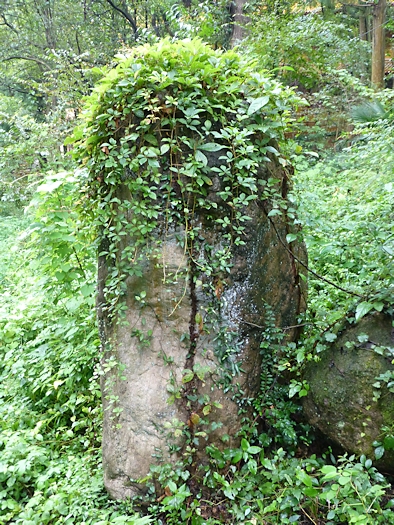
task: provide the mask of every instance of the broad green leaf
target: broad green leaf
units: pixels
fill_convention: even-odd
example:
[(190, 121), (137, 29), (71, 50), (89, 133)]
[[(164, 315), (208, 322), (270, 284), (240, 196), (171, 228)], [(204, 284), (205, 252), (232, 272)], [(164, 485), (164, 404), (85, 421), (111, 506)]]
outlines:
[(185, 383), (183, 384), (190, 382), (194, 377), (194, 373), (193, 371), (189, 369), (185, 369), (184, 372), (182, 379), (182, 383)]
[(286, 235), (286, 240), (289, 244), (290, 243), (296, 240), (297, 238), (297, 234), (291, 233)]
[(278, 215), (282, 215), (282, 211), (278, 209), (275, 208), (273, 209), (268, 213), (268, 217), (272, 217)]
[(198, 146), (198, 150), (208, 151), (211, 152), (215, 152), (225, 148), (225, 146), (220, 144), (214, 143), (206, 143)]
[(392, 435), (388, 436), (386, 436), (383, 440), (383, 445), (386, 450), (390, 450), (394, 449), (394, 436)]
[(171, 492), (174, 493), (177, 491), (177, 486), (171, 479), (168, 483), (168, 487)]
[(338, 475), (338, 473), (336, 467), (330, 465), (326, 465), (321, 468), (321, 472), (324, 474), (325, 474), (322, 479), (322, 481), (328, 481), (337, 477)]
[(227, 488), (223, 490), (224, 495), (230, 499), (231, 500), (233, 500), (235, 496), (234, 495), (232, 488), (229, 485)]
[(232, 464), (236, 464), (237, 463), (242, 459), (243, 453), (241, 450), (238, 450), (232, 458), (231, 460)]
[(344, 486), (351, 482), (351, 477), (349, 476), (340, 476), (338, 479), (338, 483), (343, 486)]
[(383, 310), (384, 304), (383, 302), (374, 302), (373, 305), (373, 307), (376, 311), (381, 312)]
[(202, 163), (204, 165), (202, 166), (207, 166), (208, 162), (208, 160), (206, 156), (199, 150), (197, 150), (195, 154), (195, 157), (197, 161)]
[(246, 452), (249, 448), (250, 446), (248, 442), (245, 438), (242, 438), (241, 442), (241, 446), (242, 450)]
[(305, 487), (307, 488), (303, 489), (303, 492), (306, 496), (314, 498), (315, 497), (319, 494), (319, 491), (316, 489), (312, 487)]
[(336, 473), (337, 473), (337, 469), (335, 466), (331, 465), (325, 465), (319, 470), (324, 474), (330, 474), (335, 472)]
[(269, 101), (270, 98), (267, 94), (266, 96), (260, 97), (253, 100), (250, 105), (248, 109), (247, 113), (249, 116), (255, 113), (261, 109), (262, 107), (266, 106)]
[(257, 472), (257, 464), (256, 460), (252, 459), (250, 459), (247, 464), (248, 468), (248, 469), (251, 473), (251, 474), (255, 475)]
[(88, 297), (93, 293), (94, 293), (96, 286), (92, 284), (85, 284), (80, 288), (81, 292), (84, 297)]
[(357, 321), (363, 317), (373, 308), (374, 308), (374, 304), (366, 301), (363, 301), (357, 305), (355, 317), (356, 321)]
[(157, 145), (157, 138), (152, 134), (147, 134), (142, 137), (146, 140), (145, 141), (155, 146)]
[(247, 451), (250, 454), (255, 454), (260, 453), (262, 449), (260, 448), (262, 447), (254, 446), (250, 446)]
[(312, 479), (304, 470), (300, 470), (302, 471), (297, 472), (296, 476), (302, 483), (308, 487), (311, 487), (312, 485)]

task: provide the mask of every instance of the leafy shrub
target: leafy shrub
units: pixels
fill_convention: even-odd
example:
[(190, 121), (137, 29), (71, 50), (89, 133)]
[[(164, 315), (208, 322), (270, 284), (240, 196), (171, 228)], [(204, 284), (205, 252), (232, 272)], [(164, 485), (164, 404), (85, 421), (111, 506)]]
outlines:
[(8, 210), (12, 211), (28, 204), (34, 191), (34, 186), (43, 174), (53, 169), (58, 170), (70, 164), (71, 158), (64, 157), (60, 149), (62, 138), (62, 133), (53, 123), (45, 122), (40, 122), (22, 111), (11, 113), (9, 107), (5, 112), (0, 113), (0, 199), (2, 203), (0, 207), (0, 213), (5, 214)]
[(367, 73), (369, 64), (369, 47), (365, 42), (361, 42), (354, 29), (348, 26), (345, 19), (332, 21), (311, 14), (295, 15), (284, 17), (263, 14), (251, 26), (251, 35), (247, 42), (253, 54), (258, 56), (260, 66), (272, 70), (276, 69), (280, 79), (286, 83), (310, 90), (322, 87), (330, 78), (331, 72), (337, 69), (346, 69), (357, 77), (361, 77)]
[[(101, 428), (100, 392), (98, 386), (98, 339), (93, 306), (95, 272), (94, 249), (90, 228), (80, 223), (73, 206), (79, 195), (72, 174), (50, 175), (38, 189), (27, 218), (3, 219), (0, 257), (2, 304), (0, 310), (0, 337), (2, 342), (0, 372), (0, 524), (15, 523), (23, 525), (72, 524), (114, 523), (134, 525), (144, 525), (150, 522), (149, 518), (139, 518), (126, 504), (114, 509), (104, 491), (98, 451), (100, 446)], [(14, 248), (10, 253), (8, 244), (19, 228), (25, 228), (34, 217), (35, 222), (14, 241)]]
[[(281, 448), (266, 458), (263, 446), (253, 445), (243, 438), (240, 448), (220, 450), (213, 446), (207, 447), (211, 458), (210, 464), (204, 467), (205, 474), (204, 483), (206, 490), (194, 495), (185, 484), (185, 470), (180, 468), (161, 469), (158, 479), (166, 489), (168, 495), (150, 507), (150, 511), (157, 516), (165, 515), (166, 523), (173, 525), (189, 520), (196, 525), (226, 523), (241, 523), (247, 525), (262, 523), (272, 525), (310, 522), (331, 525), (341, 523), (371, 525), (380, 523), (385, 525), (394, 524), (393, 499), (385, 505), (383, 498), (387, 484), (383, 476), (376, 471), (371, 461), (362, 456), (359, 461), (346, 455), (337, 459), (332, 456), (319, 459), (314, 456), (304, 459), (291, 457)], [(209, 499), (208, 490), (216, 494), (215, 499)]]

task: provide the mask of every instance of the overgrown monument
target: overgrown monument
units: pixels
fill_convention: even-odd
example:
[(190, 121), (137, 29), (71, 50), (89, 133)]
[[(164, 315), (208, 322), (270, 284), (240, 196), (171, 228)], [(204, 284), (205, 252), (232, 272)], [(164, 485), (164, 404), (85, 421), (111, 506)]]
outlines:
[(287, 199), (289, 163), (278, 150), (291, 93), (245, 64), (235, 52), (219, 53), (198, 41), (166, 42), (137, 48), (104, 78), (92, 97), (84, 128), (80, 130), (79, 156), (86, 160), (87, 174), (86, 208), (92, 211), (99, 237), (98, 316), (103, 350), (103, 372), (102, 389), (104, 409), (103, 460), (106, 486), (112, 497), (123, 498), (138, 493), (151, 465), (185, 460), (185, 476), (194, 475), (207, 460), (204, 447), (209, 443), (221, 446), (235, 444), (243, 419), (251, 413), (251, 401), (260, 392), (261, 350), (265, 327), (270, 323), (285, 328), (288, 339), (294, 338), (297, 316), (304, 304), (297, 261), (305, 256), (294, 222), (294, 210)]

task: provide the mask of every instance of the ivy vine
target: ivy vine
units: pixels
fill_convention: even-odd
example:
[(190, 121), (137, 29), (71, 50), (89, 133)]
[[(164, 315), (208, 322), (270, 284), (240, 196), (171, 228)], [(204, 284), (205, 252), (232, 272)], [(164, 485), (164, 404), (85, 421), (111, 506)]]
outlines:
[[(243, 237), (249, 217), (247, 209), (250, 202), (257, 199), (269, 204), (268, 215), (282, 214), (288, 208), (284, 197), (285, 172), (288, 162), (276, 147), (287, 124), (290, 109), (296, 98), (292, 91), (284, 88), (266, 74), (256, 71), (256, 64), (247, 64), (233, 51), (223, 52), (214, 50), (198, 40), (173, 42), (165, 40), (155, 45), (131, 49), (129, 56), (118, 57), (119, 65), (105, 76), (88, 101), (82, 125), (76, 129), (70, 142), (76, 142), (75, 155), (86, 168), (81, 208), (91, 214), (100, 238), (100, 256), (110, 267), (101, 299), (106, 315), (112, 316), (124, 307), (120, 300), (126, 289), (126, 277), (142, 275), (142, 263), (147, 258), (162, 266), (164, 282), (181, 276), (166, 275), (165, 263), (161, 262), (159, 230), (175, 236), (190, 261), (184, 279), (191, 279), (191, 291), (202, 274), (206, 277), (202, 285), (218, 300), (231, 264), (231, 249), (244, 243)], [(222, 248), (215, 248), (201, 235), (202, 217), (221, 233)], [(191, 346), (200, 321), (196, 310), (190, 334)], [(278, 179), (274, 168), (281, 164), (284, 169)]]

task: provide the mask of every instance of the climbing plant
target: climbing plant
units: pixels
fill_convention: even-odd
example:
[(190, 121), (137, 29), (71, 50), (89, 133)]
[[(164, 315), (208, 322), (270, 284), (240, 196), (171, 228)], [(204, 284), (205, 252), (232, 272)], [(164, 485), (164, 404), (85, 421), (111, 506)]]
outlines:
[[(289, 272), (289, 293), (297, 297), (285, 314), (292, 325), (301, 303), (297, 269), (289, 245), (296, 241), (295, 210), (288, 204), (287, 195), (291, 165), (278, 146), (288, 125), (291, 106), (299, 101), (292, 90), (284, 88), (266, 73), (257, 71), (256, 64), (246, 64), (236, 52), (217, 52), (199, 40), (172, 42), (166, 41), (133, 49), (127, 57), (119, 57), (119, 65), (105, 76), (89, 100), (83, 123), (70, 140), (76, 141), (76, 157), (83, 166), (81, 211), (92, 219), (99, 238), (99, 278), (98, 313), (103, 349), (117, 352), (118, 322), (131, 321), (131, 346), (146, 352), (156, 347), (152, 327), (141, 312), (152, 310), (151, 283), (146, 280), (147, 268), (154, 269), (164, 287), (172, 290), (172, 315), (187, 296), (189, 317), (185, 323), (186, 333), (177, 333), (173, 343), (185, 350), (181, 365), (172, 363), (171, 356), (164, 355), (165, 365), (170, 367), (166, 399), (180, 410), (182, 421), (167, 422), (175, 438), (183, 431), (190, 449), (182, 441), (182, 453), (190, 472), (195, 472), (195, 455), (208, 435), (224, 425), (219, 416), (217, 422), (211, 412), (223, 407), (213, 393), (218, 385), (226, 392), (225, 400), (236, 414), (239, 407), (248, 415), (255, 409), (234, 378), (241, 373), (240, 353), (246, 346), (246, 328), (231, 327), (222, 312), (226, 307), (224, 296), (230, 287), (235, 256), (246, 259), (244, 245), (256, 236), (252, 231), (258, 223), (265, 245), (280, 246), (280, 265)], [(117, 393), (117, 379), (106, 374), (103, 400), (112, 411), (111, 432), (119, 428), (123, 408)], [(213, 368), (199, 364), (198, 343), (203, 334), (212, 336)], [(177, 269), (168, 262), (168, 245), (181, 257)], [(215, 373), (215, 382), (209, 392), (201, 392), (201, 385)], [(249, 345), (259, 360), (260, 335)], [(181, 452), (181, 446), (171, 443), (170, 453)], [(121, 317), (132, 304), (133, 317)], [(259, 370), (256, 366), (254, 385), (259, 386)], [(245, 327), (252, 319), (237, 320)], [(267, 353), (275, 351), (276, 347), (268, 345)], [(282, 231), (279, 243), (277, 227)], [(266, 401), (262, 400), (255, 407), (261, 407)], [(179, 365), (184, 368), (179, 379)], [(260, 288), (256, 295), (265, 295)], [(222, 434), (223, 441), (231, 438)]]
[[(283, 185), (287, 182), (274, 175), (277, 162), (287, 169), (288, 162), (279, 152), (276, 145), (286, 126), (290, 107), (297, 99), (291, 90), (283, 88), (266, 74), (257, 72), (255, 64), (247, 65), (235, 52), (216, 52), (198, 40), (172, 43), (166, 40), (153, 46), (143, 46), (131, 50), (129, 56), (119, 57), (119, 65), (103, 79), (89, 100), (82, 126), (76, 130), (71, 141), (77, 141), (76, 158), (85, 165), (87, 172), (82, 206), (86, 213), (92, 213), (102, 241), (100, 256), (111, 262), (112, 269), (109, 273), (104, 291), (108, 312), (113, 313), (125, 288), (125, 277), (140, 274), (143, 257), (157, 257), (160, 243), (154, 234), (159, 226), (168, 231), (182, 225), (184, 230), (179, 241), (195, 267), (209, 277), (207, 286), (218, 294), (218, 277), (229, 270), (229, 247), (243, 244), (243, 234), (249, 217), (245, 213), (246, 206), (258, 197), (271, 200), (268, 215), (281, 214), (286, 205), (283, 199)], [(201, 212), (222, 231), (223, 249), (212, 252), (199, 236), (201, 225)], [(120, 241), (127, 238), (126, 246)], [(212, 199), (211, 190), (217, 194)]]

